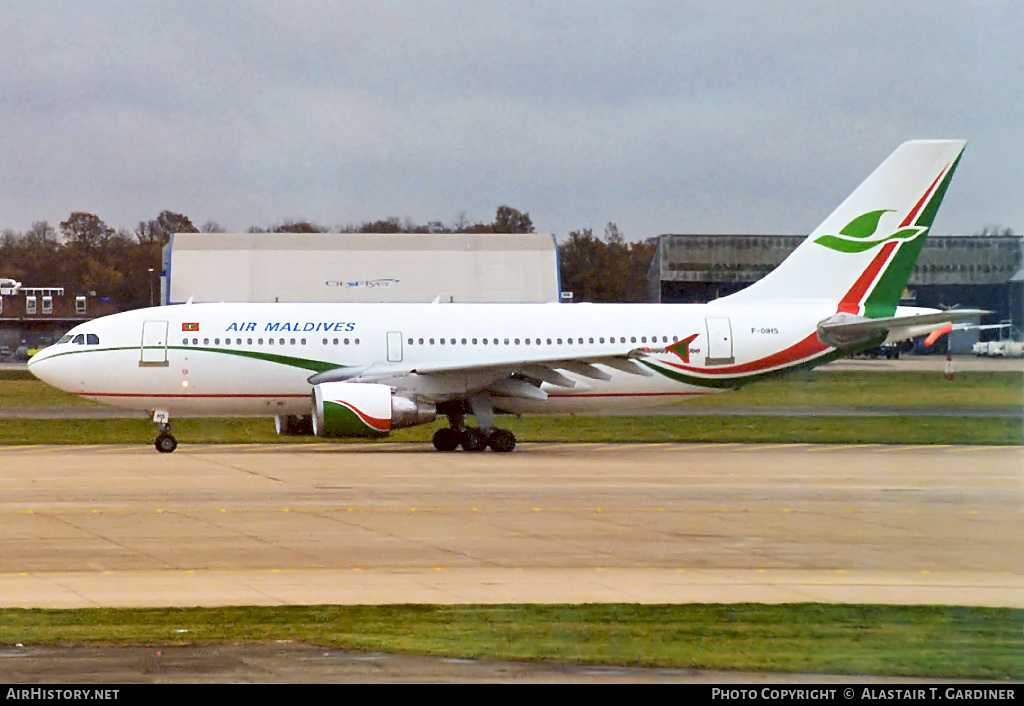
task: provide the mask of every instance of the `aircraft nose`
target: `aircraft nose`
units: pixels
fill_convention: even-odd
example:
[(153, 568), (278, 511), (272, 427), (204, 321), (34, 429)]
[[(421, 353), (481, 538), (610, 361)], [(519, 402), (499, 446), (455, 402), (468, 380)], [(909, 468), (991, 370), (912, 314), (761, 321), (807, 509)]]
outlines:
[(46, 367), (45, 362), (49, 357), (48, 352), (49, 348), (45, 348), (34, 354), (27, 362), (27, 367), (31, 373), (45, 382), (46, 381), (42, 374)]
[(46, 383), (57, 388), (67, 390), (68, 388), (66, 376), (61, 374), (61, 369), (68, 367), (61, 364), (53, 349), (53, 345), (36, 353), (27, 363), (28, 370), (36, 377)]

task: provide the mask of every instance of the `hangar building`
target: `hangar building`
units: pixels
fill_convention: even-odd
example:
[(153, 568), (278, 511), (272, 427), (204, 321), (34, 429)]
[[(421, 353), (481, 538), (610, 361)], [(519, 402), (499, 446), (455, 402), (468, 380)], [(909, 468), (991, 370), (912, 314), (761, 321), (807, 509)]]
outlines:
[(101, 316), (115, 313), (115, 305), (108, 297), (97, 297), (94, 292), (77, 295), (66, 294), (64, 287), (23, 287), (20, 282), (7, 278), (0, 278), (0, 363), (8, 360), (12, 355), (23, 361), (27, 356), (27, 349), (48, 345), (69, 329), (79, 324)]
[(160, 300), (165, 304), (197, 302), (430, 302), (436, 299), (445, 302), (557, 302), (560, 294), (557, 249), (553, 236), (546, 234), (410, 234), (175, 233), (164, 250)]
[[(1010, 320), (1018, 330), (1024, 328), (1024, 297), (1021, 284), (1024, 279), (1024, 235), (994, 236), (932, 236), (928, 238), (912, 273), (903, 304), (938, 308), (958, 305), (962, 308), (978, 308), (996, 311), (990, 320)], [(648, 275), (648, 300), (664, 302), (705, 302), (740, 290), (765, 276), (786, 258), (807, 237), (787, 235), (685, 235), (667, 234), (660, 236)]]

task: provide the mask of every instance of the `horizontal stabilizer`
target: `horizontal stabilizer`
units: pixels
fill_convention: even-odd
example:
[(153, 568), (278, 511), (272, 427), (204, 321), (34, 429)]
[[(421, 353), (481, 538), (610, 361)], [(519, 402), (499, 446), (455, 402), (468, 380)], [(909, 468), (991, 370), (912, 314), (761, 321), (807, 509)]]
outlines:
[[(821, 343), (841, 350), (855, 347), (876, 340), (897, 340), (927, 333), (948, 323), (965, 319), (975, 319), (993, 312), (985, 310), (950, 310), (931, 313), (873, 319), (843, 313), (837, 314), (819, 323), (817, 327), (817, 337)], [(895, 338), (889, 339), (895, 333)]]

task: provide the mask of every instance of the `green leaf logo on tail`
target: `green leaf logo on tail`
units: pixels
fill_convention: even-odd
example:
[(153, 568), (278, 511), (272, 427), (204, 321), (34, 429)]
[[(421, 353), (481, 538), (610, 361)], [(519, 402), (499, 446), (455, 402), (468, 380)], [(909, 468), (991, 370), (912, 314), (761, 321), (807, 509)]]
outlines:
[(888, 236), (874, 237), (881, 218), (883, 214), (892, 211), (883, 209), (866, 213), (854, 219), (842, 229), (838, 235), (824, 235), (818, 238), (814, 242), (832, 250), (848, 254), (864, 252), (889, 241), (908, 241), (916, 238), (926, 231), (927, 227), (912, 226), (900, 229)]

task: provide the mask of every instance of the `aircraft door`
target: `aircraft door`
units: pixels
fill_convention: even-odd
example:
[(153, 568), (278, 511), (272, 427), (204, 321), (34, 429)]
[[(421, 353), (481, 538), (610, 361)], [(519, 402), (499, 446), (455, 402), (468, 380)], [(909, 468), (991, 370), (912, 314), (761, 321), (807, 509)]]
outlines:
[(147, 321), (143, 322), (142, 339), (140, 350), (140, 367), (167, 367), (169, 364), (167, 356), (167, 344), (168, 322), (164, 321)]
[(403, 362), (403, 348), (402, 333), (393, 331), (387, 333), (387, 361), (393, 363)]
[(734, 364), (733, 345), (731, 331), (731, 324), (729, 319), (724, 317), (705, 318), (708, 335), (708, 350), (705, 365), (711, 365)]

